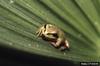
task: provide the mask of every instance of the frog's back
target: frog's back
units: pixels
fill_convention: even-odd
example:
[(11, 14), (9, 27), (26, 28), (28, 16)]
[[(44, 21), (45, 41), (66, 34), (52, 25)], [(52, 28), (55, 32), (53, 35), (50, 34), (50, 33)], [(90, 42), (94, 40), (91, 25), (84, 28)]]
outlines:
[(58, 32), (59, 38), (61, 38), (65, 39), (65, 35), (63, 31), (62, 31), (60, 28)]

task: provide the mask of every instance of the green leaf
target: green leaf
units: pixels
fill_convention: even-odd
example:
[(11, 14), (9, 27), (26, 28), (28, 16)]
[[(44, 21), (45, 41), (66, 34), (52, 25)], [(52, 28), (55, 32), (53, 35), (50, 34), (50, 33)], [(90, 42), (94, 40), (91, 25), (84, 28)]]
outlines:
[[(100, 22), (100, 16), (99, 12), (100, 10), (99, 5), (100, 7), (100, 1), (96, 0), (95, 1), (93, 0), (0, 0), (0, 46), (9, 47), (18, 50), (28, 52), (32, 54), (36, 54), (41, 55), (48, 57), (52, 57), (62, 59), (74, 61), (99, 61), (100, 63), (100, 26), (99, 28)], [(67, 50), (63, 52), (53, 47), (47, 42), (46, 42), (39, 38), (37, 38), (35, 33), (38, 28), (43, 24), (45, 24), (48, 23), (54, 24), (60, 28), (65, 32), (65, 35), (69, 42), (70, 46), (70, 51), (67, 51)]]

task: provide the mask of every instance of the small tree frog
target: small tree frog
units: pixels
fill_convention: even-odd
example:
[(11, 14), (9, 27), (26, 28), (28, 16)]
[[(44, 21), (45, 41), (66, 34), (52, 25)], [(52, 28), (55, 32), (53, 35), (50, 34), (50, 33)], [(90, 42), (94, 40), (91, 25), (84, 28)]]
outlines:
[(38, 29), (36, 33), (38, 37), (40, 37), (44, 40), (50, 42), (50, 44), (57, 48), (59, 48), (61, 50), (69, 49), (69, 44), (67, 40), (65, 38), (64, 32), (56, 26), (51, 24), (46, 24), (44, 25)]

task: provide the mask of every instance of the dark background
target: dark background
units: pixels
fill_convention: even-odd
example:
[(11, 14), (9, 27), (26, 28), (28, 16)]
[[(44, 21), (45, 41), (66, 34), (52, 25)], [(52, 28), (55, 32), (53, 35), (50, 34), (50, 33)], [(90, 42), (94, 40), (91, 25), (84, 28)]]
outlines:
[(51, 58), (38, 55), (35, 55), (20, 51), (5, 47), (0, 46), (0, 66), (9, 66), (7, 65), (14, 66), (41, 66), (39, 65), (43, 66), (41, 65), (47, 65), (45, 66), (50, 65), (51, 66), (52, 65), (59, 66), (57, 65), (62, 66), (75, 66), (75, 64), (73, 62), (59, 59)]

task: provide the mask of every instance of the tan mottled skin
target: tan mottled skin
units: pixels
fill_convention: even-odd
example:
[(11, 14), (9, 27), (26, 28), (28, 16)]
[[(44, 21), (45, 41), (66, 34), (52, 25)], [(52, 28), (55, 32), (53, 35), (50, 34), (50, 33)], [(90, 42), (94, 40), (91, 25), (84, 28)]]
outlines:
[[(57, 29), (59, 28), (54, 25), (48, 24), (47, 25), (45, 29), (43, 25), (38, 31), (38, 36), (42, 37), (43, 38), (42, 36), (46, 37), (44, 38), (47, 39), (45, 38), (49, 39), (53, 39), (54, 40), (49, 40), (50, 43), (55, 47), (63, 46), (64, 48), (63, 49), (69, 48), (68, 42), (65, 38), (65, 36), (63, 32), (59, 29)], [(58, 37), (53, 36), (53, 34), (57, 34)], [(50, 25), (51, 25), (51, 26), (50, 27)], [(42, 33), (39, 33), (40, 32)]]

